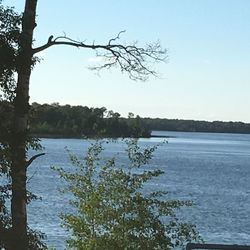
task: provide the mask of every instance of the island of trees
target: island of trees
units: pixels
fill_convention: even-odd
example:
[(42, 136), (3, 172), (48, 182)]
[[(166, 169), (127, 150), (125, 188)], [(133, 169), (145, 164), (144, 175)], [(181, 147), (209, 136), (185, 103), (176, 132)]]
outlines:
[(138, 115), (136, 116), (132, 113), (128, 113), (128, 117), (124, 118), (118, 113), (111, 110), (109, 112), (105, 107), (97, 108), (91, 108), (84, 106), (58, 105), (58, 103), (48, 104), (44, 104), (32, 103), (31, 128), (31, 133), (39, 137), (110, 137), (114, 138), (121, 137), (151, 137), (151, 130), (174, 131), (201, 132), (236, 133), (250, 133), (250, 124), (239, 122), (232, 122), (212, 121), (214, 122), (203, 121), (172, 119), (148, 118), (142, 118)]

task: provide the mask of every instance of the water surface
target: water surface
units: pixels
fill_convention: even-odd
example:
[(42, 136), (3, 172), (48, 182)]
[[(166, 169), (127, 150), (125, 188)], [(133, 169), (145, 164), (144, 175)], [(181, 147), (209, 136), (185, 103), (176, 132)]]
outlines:
[[(165, 171), (164, 175), (148, 185), (147, 189), (162, 189), (171, 192), (171, 198), (188, 199), (194, 200), (195, 204), (192, 208), (184, 208), (180, 216), (184, 219), (196, 224), (198, 229), (206, 242), (213, 243), (244, 244), (250, 244), (250, 236), (249, 232), (250, 222), (250, 135), (178, 132), (166, 132), (154, 131), (155, 135), (169, 136), (168, 143), (159, 147), (151, 164), (151, 168), (159, 168)], [(30, 167), (29, 174), (30, 178), (29, 183), (30, 189), (36, 194), (42, 197), (42, 201), (36, 201), (29, 205), (29, 220), (31, 226), (46, 233), (49, 245), (54, 246), (58, 249), (64, 249), (64, 242), (67, 232), (60, 225), (60, 220), (58, 216), (61, 212), (70, 211), (68, 203), (68, 197), (59, 193), (58, 188), (64, 185), (58, 174), (51, 170), (51, 166), (57, 166), (68, 169), (72, 167), (68, 159), (68, 154), (65, 149), (66, 146), (81, 158), (89, 145), (89, 141), (76, 139), (42, 139), (42, 144), (45, 148), (46, 155), (40, 158)], [(121, 163), (126, 164), (124, 152), (125, 145), (122, 141), (107, 144), (106, 156), (116, 156)], [(154, 145), (164, 140), (160, 137), (140, 140), (140, 145)]]

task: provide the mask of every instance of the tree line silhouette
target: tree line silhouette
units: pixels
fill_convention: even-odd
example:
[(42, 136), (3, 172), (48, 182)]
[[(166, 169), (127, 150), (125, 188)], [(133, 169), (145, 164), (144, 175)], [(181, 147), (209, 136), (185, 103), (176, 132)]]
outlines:
[(31, 133), (39, 137), (110, 137), (114, 138), (121, 137), (150, 137), (151, 132), (142, 122), (141, 118), (130, 113), (128, 118), (122, 118), (120, 114), (111, 110), (109, 112), (105, 107), (97, 108), (90, 108), (86, 106), (59, 105), (58, 103), (48, 104), (43, 104), (33, 103), (31, 107), (31, 125), (30, 123)]
[(250, 133), (250, 124), (241, 122), (205, 121), (186, 120), (178, 119), (143, 118), (136, 116), (132, 113), (128, 113), (128, 118), (121, 117), (120, 113), (110, 110), (108, 111), (105, 107), (97, 108), (91, 108), (84, 106), (58, 105), (58, 103), (48, 104), (44, 104), (32, 103), (31, 128), (31, 133), (40, 137), (110, 137), (114, 138), (121, 137), (151, 137), (151, 130), (172, 131), (199, 132), (232, 133)]

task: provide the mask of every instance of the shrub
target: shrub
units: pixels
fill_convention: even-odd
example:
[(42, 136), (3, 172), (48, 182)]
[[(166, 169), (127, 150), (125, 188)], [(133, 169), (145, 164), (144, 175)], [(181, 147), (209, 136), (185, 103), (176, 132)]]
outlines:
[(70, 204), (75, 208), (74, 212), (60, 215), (64, 224), (72, 233), (71, 237), (67, 240), (67, 245), (73, 249), (102, 250), (137, 249), (172, 249), (173, 247), (182, 246), (186, 243), (192, 241), (196, 241), (200, 239), (194, 225), (178, 221), (176, 210), (183, 206), (189, 206), (193, 203), (189, 201), (171, 200), (167, 198), (167, 192), (161, 191), (152, 192), (148, 194), (143, 188), (146, 184), (164, 173), (160, 170), (147, 170), (150, 161), (157, 146), (140, 148), (136, 139), (126, 141), (128, 161), (128, 166), (119, 166), (115, 158), (105, 159), (101, 155), (103, 149), (103, 142), (99, 141), (94, 143), (89, 147), (85, 157), (82, 161), (74, 155), (70, 155), (71, 162), (76, 168), (74, 172), (70, 172), (66, 171), (61, 168), (56, 168), (61, 177), (67, 181), (67, 186), (66, 190), (73, 194), (73, 198)]

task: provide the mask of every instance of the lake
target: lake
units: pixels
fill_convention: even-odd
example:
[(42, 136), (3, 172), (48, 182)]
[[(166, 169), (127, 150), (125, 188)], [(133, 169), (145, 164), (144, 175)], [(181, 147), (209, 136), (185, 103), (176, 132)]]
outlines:
[[(191, 208), (184, 208), (180, 214), (182, 218), (195, 224), (206, 243), (250, 244), (250, 168), (250, 135), (236, 134), (227, 134), (155, 131), (152, 134), (159, 136), (169, 136), (168, 143), (164, 144), (157, 149), (151, 167), (161, 169), (165, 171), (164, 175), (147, 185), (148, 189), (160, 189), (170, 191), (173, 198), (194, 200), (195, 205)], [(29, 223), (32, 228), (38, 229), (47, 234), (47, 243), (57, 249), (64, 249), (64, 240), (68, 233), (60, 225), (60, 220), (58, 216), (61, 212), (70, 211), (68, 203), (69, 196), (65, 196), (58, 191), (64, 184), (55, 171), (51, 170), (51, 166), (57, 166), (68, 169), (72, 167), (68, 159), (68, 154), (65, 149), (66, 146), (73, 153), (81, 157), (89, 145), (90, 141), (77, 139), (42, 139), (41, 143), (45, 148), (46, 155), (35, 161), (29, 168), (29, 179), (28, 183), (30, 190), (42, 198), (42, 201), (38, 200), (29, 205)], [(124, 150), (125, 146), (122, 141), (108, 143), (105, 156), (115, 156), (119, 161), (124, 163), (125, 159)], [(154, 145), (164, 140), (164, 138), (157, 137), (146, 139), (140, 139), (140, 145)]]

